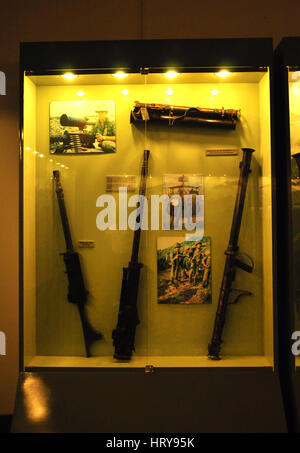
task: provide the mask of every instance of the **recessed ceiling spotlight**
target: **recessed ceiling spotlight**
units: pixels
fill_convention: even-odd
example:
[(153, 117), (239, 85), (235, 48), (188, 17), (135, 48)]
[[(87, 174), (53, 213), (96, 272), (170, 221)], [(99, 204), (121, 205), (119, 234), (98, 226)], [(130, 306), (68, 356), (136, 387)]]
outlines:
[(70, 72), (66, 72), (68, 73), (65, 73), (61, 76), (67, 80), (72, 80), (76, 78), (77, 76), (77, 75)]
[(123, 71), (117, 71), (116, 73), (112, 74), (114, 77), (121, 79), (124, 78), (128, 76), (128, 74), (127, 74)]
[(223, 78), (227, 77), (230, 73), (230, 71), (226, 70), (220, 70), (220, 71), (216, 73), (216, 75)]
[(173, 70), (168, 70), (170, 71), (167, 71), (164, 75), (167, 77), (172, 79), (178, 76), (179, 74), (179, 73)]
[(298, 80), (296, 83), (295, 81), (292, 85), (292, 91), (293, 95), (298, 95), (296, 96), (300, 95), (300, 83)]

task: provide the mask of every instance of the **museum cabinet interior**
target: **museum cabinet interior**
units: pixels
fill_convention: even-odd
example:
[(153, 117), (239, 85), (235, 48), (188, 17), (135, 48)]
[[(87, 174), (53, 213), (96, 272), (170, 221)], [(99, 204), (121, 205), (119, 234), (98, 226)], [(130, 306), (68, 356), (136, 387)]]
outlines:
[[(268, 71), (215, 73), (181, 71), (175, 78), (167, 78), (164, 71), (156, 72), (150, 68), (149, 74), (131, 73), (121, 79), (110, 74), (79, 74), (71, 80), (58, 75), (24, 75), (23, 215), (23, 330), (24, 368), (47, 367), (86, 367), (143, 368), (150, 364), (156, 367), (273, 367), (273, 245), (271, 183), (270, 83)], [(120, 200), (116, 186), (109, 188), (107, 176), (126, 177), (132, 181), (133, 190), (128, 186), (128, 198), (138, 192), (144, 148), (150, 150), (146, 195), (150, 206), (150, 196), (165, 194), (167, 177), (181, 187), (194, 179), (202, 186), (204, 197), (204, 238), (210, 246), (211, 270), (205, 299), (197, 298), (200, 285), (190, 283), (190, 270), (181, 268), (176, 282), (172, 283), (169, 251), (179, 243), (185, 251), (187, 230), (151, 230), (151, 209), (148, 210), (149, 229), (141, 232), (139, 260), (142, 264), (138, 294), (138, 311), (140, 322), (136, 329), (135, 348), (131, 361), (119, 361), (113, 358), (112, 332), (117, 323), (123, 268), (130, 260), (134, 232), (130, 229), (118, 229), (120, 216), (116, 216), (116, 229), (100, 230), (96, 221), (102, 209), (97, 201), (102, 194), (113, 196), (118, 211)], [(243, 147), (254, 149), (239, 239), (240, 254), (247, 263), (250, 255), (255, 265), (252, 274), (237, 269), (233, 287), (252, 292), (228, 307), (220, 360), (208, 360), (207, 347), (211, 339), (232, 220)], [(87, 311), (90, 322), (104, 336), (91, 346), (92, 357), (86, 358), (81, 324), (77, 307), (68, 301), (68, 282), (62, 254), (66, 249), (53, 175), (54, 170), (59, 171), (74, 247), (79, 252), (86, 287), (89, 293)], [(163, 123), (131, 122), (129, 117), (136, 101), (181, 106), (240, 110), (240, 116), (234, 128)], [(71, 145), (58, 138), (65, 128), (80, 135), (91, 133), (102, 109), (115, 124), (115, 147), (106, 153), (93, 137), (94, 145), (82, 147), (73, 141)], [(82, 116), (88, 125), (67, 127), (58, 122), (63, 114), (77, 118)], [(165, 268), (159, 268), (157, 256), (163, 256)], [(129, 214), (135, 207), (128, 207)]]

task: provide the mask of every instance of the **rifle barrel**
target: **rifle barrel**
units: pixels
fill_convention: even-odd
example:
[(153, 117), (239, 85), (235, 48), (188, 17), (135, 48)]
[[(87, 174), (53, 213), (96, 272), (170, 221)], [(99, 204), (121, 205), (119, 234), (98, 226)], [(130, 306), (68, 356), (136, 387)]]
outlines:
[(74, 250), (72, 238), (67, 214), (64, 199), (64, 194), (60, 180), (60, 175), (58, 170), (54, 171), (53, 172), (54, 179), (55, 181), (57, 198), (58, 202), (61, 219), (64, 234), (67, 252), (68, 251), (70, 252)]

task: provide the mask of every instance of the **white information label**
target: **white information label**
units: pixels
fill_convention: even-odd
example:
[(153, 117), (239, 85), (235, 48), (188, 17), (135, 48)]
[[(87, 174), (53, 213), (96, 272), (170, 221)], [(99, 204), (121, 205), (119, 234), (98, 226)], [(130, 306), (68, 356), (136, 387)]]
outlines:
[(127, 192), (135, 192), (136, 190), (136, 176), (134, 175), (109, 175), (107, 176), (106, 177), (106, 192), (118, 192), (120, 187), (121, 188), (127, 188)]
[(206, 156), (227, 156), (238, 155), (238, 149), (207, 149), (206, 152)]
[(95, 241), (91, 240), (79, 240), (78, 243), (78, 247), (81, 248), (94, 248), (95, 246)]

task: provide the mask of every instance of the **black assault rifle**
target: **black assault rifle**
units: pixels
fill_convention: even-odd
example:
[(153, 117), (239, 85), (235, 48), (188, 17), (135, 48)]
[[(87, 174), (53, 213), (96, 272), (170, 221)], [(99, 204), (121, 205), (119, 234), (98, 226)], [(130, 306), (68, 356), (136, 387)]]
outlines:
[(252, 293), (248, 291), (233, 289), (232, 285), (237, 267), (249, 273), (253, 272), (253, 261), (250, 265), (243, 262), (238, 255), (238, 241), (246, 192), (251, 162), (252, 154), (255, 150), (248, 148), (242, 148), (243, 154), (243, 158), (240, 164), (240, 174), (231, 230), (228, 248), (225, 252), (226, 258), (222, 282), (220, 290), (218, 305), (215, 320), (213, 333), (211, 342), (208, 346), (208, 356), (210, 359), (219, 360), (219, 356), (222, 340), (222, 334), (226, 316), (226, 312), (229, 302), (229, 297), (231, 292), (236, 291), (237, 295), (232, 303), (237, 303), (240, 297), (244, 295), (251, 295)]
[(79, 255), (74, 249), (67, 215), (65, 206), (63, 190), (60, 181), (60, 176), (59, 171), (53, 171), (53, 174), (56, 186), (56, 191), (62, 224), (66, 245), (66, 252), (62, 253), (66, 267), (66, 271), (68, 279), (68, 301), (74, 304), (78, 307), (82, 325), (86, 354), (87, 358), (91, 356), (90, 347), (92, 343), (102, 338), (102, 334), (95, 330), (90, 323), (87, 317), (86, 311), (86, 307), (88, 292), (85, 287), (81, 267)]
[(138, 262), (138, 258), (143, 210), (143, 202), (146, 189), (146, 182), (148, 171), (148, 162), (150, 151), (144, 149), (143, 165), (142, 167), (139, 194), (141, 197), (139, 203), (140, 213), (136, 219), (136, 225), (134, 235), (131, 259), (127, 267), (123, 269), (123, 274), (120, 301), (117, 325), (112, 333), (113, 343), (115, 348), (114, 357), (119, 360), (130, 360), (134, 349), (135, 333), (136, 327), (139, 323), (137, 308), (137, 301), (139, 282), (140, 271), (142, 264)]

